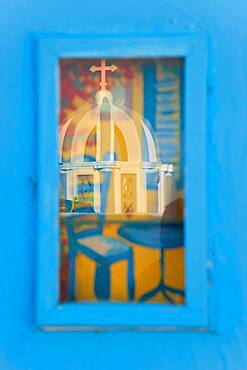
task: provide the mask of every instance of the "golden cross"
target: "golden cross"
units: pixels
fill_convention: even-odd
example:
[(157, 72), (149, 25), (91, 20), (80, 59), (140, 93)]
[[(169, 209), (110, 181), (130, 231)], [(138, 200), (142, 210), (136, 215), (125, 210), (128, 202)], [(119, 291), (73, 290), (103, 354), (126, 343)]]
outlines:
[(113, 72), (117, 70), (117, 68), (113, 63), (111, 66), (107, 66), (106, 63), (105, 59), (101, 59), (101, 65), (100, 67), (94, 66), (96, 65), (91, 66), (90, 71), (94, 73), (95, 72), (100, 72), (101, 74), (101, 83), (100, 81), (101, 90), (106, 90), (106, 84), (107, 86), (106, 77), (106, 72), (109, 71)]

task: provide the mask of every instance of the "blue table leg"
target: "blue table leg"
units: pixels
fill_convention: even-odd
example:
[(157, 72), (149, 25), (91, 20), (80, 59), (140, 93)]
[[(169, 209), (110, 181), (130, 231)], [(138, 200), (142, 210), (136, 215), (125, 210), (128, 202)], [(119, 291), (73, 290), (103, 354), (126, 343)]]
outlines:
[(133, 253), (131, 249), (128, 260), (128, 287), (129, 301), (133, 301), (134, 299), (135, 293), (134, 276), (134, 270)]
[(164, 298), (169, 302), (173, 304), (175, 303), (173, 299), (166, 293), (169, 292), (179, 295), (182, 297), (185, 297), (184, 290), (173, 288), (169, 286), (164, 283), (165, 279), (165, 267), (164, 254), (164, 250), (160, 250), (160, 262), (161, 274), (161, 278), (160, 282), (157, 287), (146, 293), (140, 298), (140, 302), (144, 302), (148, 300), (160, 292), (161, 292)]

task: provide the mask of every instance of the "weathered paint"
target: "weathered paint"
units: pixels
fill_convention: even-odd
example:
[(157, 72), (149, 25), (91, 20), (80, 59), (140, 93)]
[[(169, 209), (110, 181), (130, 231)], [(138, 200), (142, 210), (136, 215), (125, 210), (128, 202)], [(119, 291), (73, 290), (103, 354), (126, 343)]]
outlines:
[[(147, 1), (138, 2), (130, 1), (117, 3), (110, 0), (106, 3), (98, 1), (95, 5), (78, 1), (38, 1), (31, 3), (16, 0), (1, 6), (1, 49), (0, 68), (1, 74), (0, 93), (1, 103), (0, 168), (1, 210), (1, 255), (0, 356), (0, 368), (4, 370), (83, 369), (153, 369), (245, 370), (247, 366), (247, 318), (245, 307), (247, 301), (246, 246), (247, 241), (245, 216), (247, 174), (244, 170), (245, 160), (247, 105), (246, 17), (247, 3), (243, 1), (174, 1), (172, 6), (160, 0), (151, 3)], [(200, 29), (209, 37), (209, 60), (207, 140), (208, 146), (208, 203), (209, 243), (212, 262), (208, 265), (211, 280), (210, 299), (210, 316), (214, 330), (210, 332), (149, 332), (130, 331), (120, 332), (42, 332), (38, 330), (35, 319), (36, 285), (37, 202), (36, 165), (35, 158), (37, 151), (37, 106), (36, 83), (32, 78), (35, 57), (32, 33), (82, 33), (134, 34), (167, 33), (175, 30), (186, 34)]]

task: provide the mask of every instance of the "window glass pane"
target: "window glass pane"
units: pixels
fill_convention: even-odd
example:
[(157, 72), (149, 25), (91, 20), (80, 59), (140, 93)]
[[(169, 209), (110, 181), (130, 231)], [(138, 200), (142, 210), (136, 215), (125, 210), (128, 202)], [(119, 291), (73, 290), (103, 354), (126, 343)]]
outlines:
[(64, 302), (95, 301), (163, 303), (168, 304), (185, 304), (183, 208), (184, 200), (183, 153), (182, 140), (184, 127), (182, 122), (183, 62), (182, 58), (130, 59), (77, 59), (67, 58), (60, 60), (59, 170), (60, 182), (60, 239), (61, 243), (60, 264), (60, 301)]

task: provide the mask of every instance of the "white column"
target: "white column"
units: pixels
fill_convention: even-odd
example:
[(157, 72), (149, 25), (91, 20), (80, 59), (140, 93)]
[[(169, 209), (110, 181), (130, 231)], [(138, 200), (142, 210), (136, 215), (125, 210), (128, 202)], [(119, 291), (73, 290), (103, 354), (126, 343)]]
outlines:
[(120, 170), (119, 168), (115, 168), (114, 171), (114, 184), (115, 202), (115, 212), (116, 214), (120, 214), (121, 212), (121, 175)]
[(165, 192), (164, 207), (165, 207), (174, 200), (175, 200), (175, 176), (170, 173), (166, 174), (165, 175)]
[(74, 193), (74, 177), (73, 170), (71, 170), (71, 171), (67, 173), (66, 179), (67, 189), (67, 198), (68, 200), (72, 200)]
[(176, 198), (175, 175), (173, 166), (174, 165), (171, 164), (167, 165), (162, 165), (160, 173), (160, 182), (159, 197), (159, 201), (160, 205), (159, 212), (162, 214), (166, 206), (170, 203), (176, 199)]
[(73, 169), (71, 172), (71, 182), (70, 191), (71, 197), (70, 199), (72, 200), (74, 195), (78, 195), (77, 187), (78, 185), (77, 175), (78, 175), (76, 171)]
[(141, 169), (141, 174), (140, 172), (141, 178), (141, 184), (140, 188), (141, 198), (141, 204), (140, 211), (146, 213), (147, 211), (147, 171), (145, 169)]
[(165, 173), (162, 171), (159, 172), (160, 178), (160, 179), (158, 187), (158, 213), (161, 214), (163, 213), (165, 206)]
[(140, 167), (137, 167), (136, 172), (136, 188), (137, 206), (137, 211), (138, 213), (142, 211), (142, 175)]

